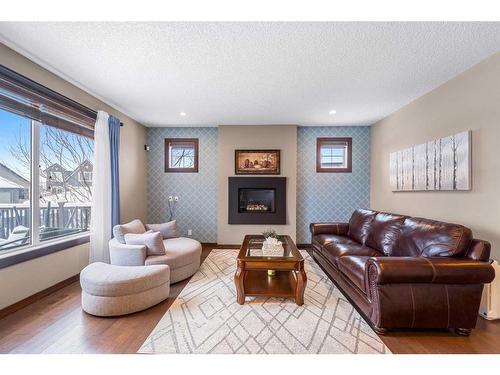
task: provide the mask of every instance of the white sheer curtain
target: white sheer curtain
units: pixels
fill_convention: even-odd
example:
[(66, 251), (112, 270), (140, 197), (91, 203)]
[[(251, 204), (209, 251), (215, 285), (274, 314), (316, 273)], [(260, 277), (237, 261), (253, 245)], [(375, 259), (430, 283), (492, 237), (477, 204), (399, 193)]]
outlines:
[(108, 243), (111, 238), (111, 229), (112, 201), (110, 147), (109, 128), (108, 121), (110, 116), (105, 112), (99, 110), (94, 131), (94, 158), (92, 188), (91, 221), (90, 252), (90, 262), (104, 262), (109, 263), (109, 254)]

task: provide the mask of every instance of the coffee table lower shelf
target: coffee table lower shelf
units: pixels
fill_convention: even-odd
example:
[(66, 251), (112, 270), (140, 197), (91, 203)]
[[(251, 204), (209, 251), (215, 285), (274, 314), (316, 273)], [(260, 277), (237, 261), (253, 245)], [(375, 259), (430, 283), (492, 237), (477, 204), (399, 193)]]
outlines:
[[(297, 278), (302, 276), (296, 274), (296, 271), (280, 271), (276, 270), (273, 276), (268, 275), (267, 270), (246, 270), (241, 272), (243, 274), (235, 276), (235, 282), (237, 286), (237, 292), (238, 296), (237, 300), (239, 304), (244, 304), (246, 296), (252, 296), (256, 297), (260, 296), (269, 297), (293, 297), (298, 306), (303, 304), (303, 295), (304, 283), (299, 283)], [(243, 282), (239, 281), (241, 276)]]
[(294, 271), (276, 271), (274, 276), (270, 276), (267, 274), (267, 270), (249, 270), (245, 272), (244, 281), (244, 287), (245, 295), (250, 296), (264, 296), (287, 297), (294, 297), (297, 283), (297, 280)]

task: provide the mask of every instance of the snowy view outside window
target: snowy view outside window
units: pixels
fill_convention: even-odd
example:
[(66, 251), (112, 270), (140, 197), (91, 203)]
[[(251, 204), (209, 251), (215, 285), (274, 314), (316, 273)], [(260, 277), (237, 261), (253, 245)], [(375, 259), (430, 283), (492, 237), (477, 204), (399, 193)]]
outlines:
[(321, 146), (321, 168), (345, 168), (347, 165), (347, 147), (344, 145), (326, 144)]
[(169, 168), (194, 168), (195, 152), (194, 146), (190, 145), (175, 145), (170, 147), (170, 163)]
[[(0, 109), (0, 252), (21, 246), (24, 246), (87, 231), (90, 225), (90, 209), (93, 167), (93, 140), (59, 129), (41, 124), (35, 123), (39, 130), (39, 169), (33, 173), (39, 173), (39, 187), (32, 192), (31, 182), (32, 170), (32, 142), (36, 142), (32, 134), (32, 120)], [(32, 238), (31, 221), (31, 206), (30, 201), (32, 196), (39, 200), (40, 209), (38, 213), (40, 221), (37, 238)]]

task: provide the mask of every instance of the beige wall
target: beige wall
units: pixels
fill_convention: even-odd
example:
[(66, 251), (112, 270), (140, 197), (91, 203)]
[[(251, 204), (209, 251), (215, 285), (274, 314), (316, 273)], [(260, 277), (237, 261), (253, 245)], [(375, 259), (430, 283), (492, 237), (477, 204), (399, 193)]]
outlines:
[[(500, 259), (500, 158), (498, 154), (500, 147), (500, 53), (497, 53), (381, 121), (372, 126), (371, 177), (371, 206), (375, 209), (420, 216), (464, 224), (472, 229), (476, 237), (492, 242), (493, 256)], [(389, 181), (389, 153), (407, 147), (459, 132), (472, 129), (472, 190), (464, 192), (391, 192)]]
[(0, 270), (0, 285), (3, 286), (0, 295), (0, 309), (11, 305), (15, 303), (77, 274), (88, 264), (89, 254), (89, 244), (85, 244), (37, 258), (9, 267)]
[[(270, 125), (268, 126), (218, 126), (218, 159), (217, 182), (217, 243), (222, 244), (237, 244), (241, 243), (245, 234), (258, 234), (270, 227), (275, 229), (282, 234), (289, 234), (295, 241), (296, 231), (296, 206), (297, 142), (297, 125), (282, 125), (276, 126)], [(281, 149), (281, 176), (287, 177), (287, 225), (228, 225), (228, 176), (234, 176), (234, 149)]]
[[(119, 118), (125, 125), (121, 128), (120, 143), (120, 175), (121, 221), (128, 221), (137, 217), (145, 220), (147, 215), (146, 178), (146, 153), (143, 148), (146, 141), (146, 128), (132, 119), (24, 57), (0, 43), (0, 63), (13, 70), (74, 100), (95, 110), (103, 110)], [(88, 262), (88, 245), (82, 245), (0, 270), (0, 285), (9, 285), (3, 289), (0, 295), (0, 309), (49, 287), (78, 273)]]

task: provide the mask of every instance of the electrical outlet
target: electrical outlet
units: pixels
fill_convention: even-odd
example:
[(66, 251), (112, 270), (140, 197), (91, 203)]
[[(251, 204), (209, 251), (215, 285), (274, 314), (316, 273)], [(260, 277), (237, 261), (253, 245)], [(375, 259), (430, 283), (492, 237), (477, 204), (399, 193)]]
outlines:
[(192, 229), (188, 229), (188, 236), (192, 236)]

